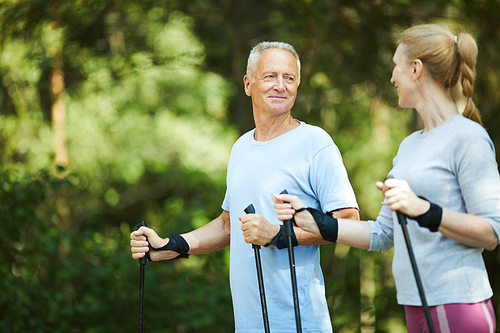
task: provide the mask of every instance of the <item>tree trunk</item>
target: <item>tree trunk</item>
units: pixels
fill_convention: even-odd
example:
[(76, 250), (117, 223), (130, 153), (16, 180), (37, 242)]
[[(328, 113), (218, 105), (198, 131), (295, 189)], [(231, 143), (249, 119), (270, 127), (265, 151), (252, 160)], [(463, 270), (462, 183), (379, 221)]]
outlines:
[(69, 162), (66, 145), (67, 142), (66, 137), (66, 128), (65, 124), (66, 112), (65, 103), (62, 97), (65, 91), (64, 77), (62, 55), (55, 58), (53, 68), (51, 75), (51, 87), (50, 89), (52, 97), (51, 115), (54, 141), (55, 155), (54, 161), (57, 169), (56, 174), (63, 174), (69, 165)]

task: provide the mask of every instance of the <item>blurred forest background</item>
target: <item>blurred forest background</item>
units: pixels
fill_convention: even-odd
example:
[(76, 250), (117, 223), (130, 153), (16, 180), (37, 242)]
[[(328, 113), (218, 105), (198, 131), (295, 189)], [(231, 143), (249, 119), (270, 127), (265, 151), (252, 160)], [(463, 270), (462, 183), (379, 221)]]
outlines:
[[(326, 129), (340, 149), (359, 202), (363, 219), (375, 219), (383, 198), (373, 184), (387, 175), (401, 139), (421, 126), (414, 112), (398, 108), (396, 91), (389, 81), (393, 66), (391, 59), (401, 31), (415, 24), (445, 22), (453, 28), (470, 32), (478, 40), (479, 51), (474, 99), (483, 116), (487, 131), (500, 150), (500, 56), (500, 0), (385, 0), (243, 0), (1, 0), (0, 9), (0, 332), (132, 332), (137, 330), (139, 263), (131, 258), (128, 234), (143, 220), (165, 237), (173, 231), (181, 233), (203, 225), (220, 214), (225, 188), (225, 170), (231, 146), (240, 134), (252, 128), (251, 101), (243, 92), (243, 81), (249, 49), (261, 40), (283, 40), (295, 46), (303, 62), (302, 80), (293, 114), (297, 118)], [(233, 332), (234, 328), (228, 278), (229, 249), (167, 263), (150, 263), (146, 268), (145, 313), (145, 332)], [(403, 308), (397, 305), (391, 269), (392, 253), (372, 253), (334, 244), (322, 246), (322, 264), (333, 325), (336, 332), (405, 332)], [(500, 249), (484, 253), (494, 291), (494, 306), (500, 319)]]

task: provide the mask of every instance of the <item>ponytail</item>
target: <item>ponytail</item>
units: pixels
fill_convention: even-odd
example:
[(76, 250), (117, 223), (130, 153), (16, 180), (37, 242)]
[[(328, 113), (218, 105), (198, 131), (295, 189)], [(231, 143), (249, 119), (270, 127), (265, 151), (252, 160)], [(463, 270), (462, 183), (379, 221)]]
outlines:
[(462, 115), (482, 125), (483, 125), (479, 111), (476, 107), (472, 99), (474, 85), (476, 72), (475, 69), (478, 51), (477, 44), (471, 35), (466, 33), (460, 33), (457, 37), (457, 50), (460, 56), (461, 60), (459, 68), (460, 74), (460, 80), (463, 95), (468, 99)]

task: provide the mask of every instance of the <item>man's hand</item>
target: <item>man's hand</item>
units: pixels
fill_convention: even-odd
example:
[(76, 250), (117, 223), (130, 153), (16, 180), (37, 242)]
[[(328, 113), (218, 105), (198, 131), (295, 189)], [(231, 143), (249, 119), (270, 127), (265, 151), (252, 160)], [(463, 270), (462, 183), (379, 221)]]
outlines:
[(275, 235), (279, 232), (280, 226), (269, 223), (265, 218), (260, 215), (256, 214), (247, 214), (238, 218), (242, 222), (241, 229), (245, 238), (245, 242), (257, 245), (263, 246), (268, 243), (272, 241)]
[[(165, 245), (169, 242), (169, 238), (164, 239), (160, 238), (154, 230), (147, 227), (142, 227), (137, 230), (131, 233), (130, 238), (131, 238), (130, 245), (131, 245), (132, 257), (135, 259), (139, 259), (145, 256), (146, 252), (149, 252), (149, 243), (152, 247), (157, 248), (161, 247)], [(168, 260), (176, 258), (179, 254), (174, 251), (161, 251), (159, 252), (153, 251), (150, 252), (150, 257), (152, 261), (164, 260)]]

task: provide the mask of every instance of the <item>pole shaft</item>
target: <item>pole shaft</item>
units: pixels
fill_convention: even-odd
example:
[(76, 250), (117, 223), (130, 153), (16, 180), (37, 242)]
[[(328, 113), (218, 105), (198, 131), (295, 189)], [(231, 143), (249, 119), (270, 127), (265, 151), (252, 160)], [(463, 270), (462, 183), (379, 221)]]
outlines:
[(421, 300), (428, 327), (430, 333), (435, 333), (434, 327), (428, 306), (426, 299), (424, 290), (416, 262), (408, 231), (407, 226), (407, 221), (405, 216), (401, 213), (397, 211), (397, 217), (400, 224), (401, 224), (403, 233), (408, 251), (416, 282), (418, 290)]
[[(262, 267), (260, 253), (260, 246), (258, 245), (252, 244), (252, 248), (254, 249), (254, 253), (255, 257), (258, 282), (261, 304), (265, 333), (270, 333), (270, 328), (268, 316), (264, 285)], [(252, 203), (244, 209), (246, 214), (255, 214), (255, 209)]]
[[(292, 237), (291, 233), (287, 235), (287, 243), (289, 258), (290, 270), (292, 287), (294, 307), (295, 313), (295, 317), (297, 333), (302, 333), (300, 314), (297, 283), (296, 273), (295, 266), (294, 253), (292, 243)], [(293, 223), (290, 219), (289, 221), (285, 221), (285, 225), (285, 229), (292, 228), (291, 224)], [(289, 224), (289, 226), (286, 225)]]
[[(299, 302), (298, 295), (296, 274), (295, 265), (294, 254), (292, 241), (293, 227), (294, 219), (293, 221), (293, 217), (291, 220), (287, 220), (283, 222), (285, 235), (286, 235), (289, 258), (290, 269), (292, 288), (294, 305), (296, 326), (297, 333), (302, 333), (300, 314)], [(279, 194), (288, 194), (286, 189)]]
[(261, 261), (260, 252), (260, 246), (256, 245), (252, 245), (254, 250), (256, 265), (258, 281), (262, 311), (265, 333), (270, 333), (270, 327), (268, 317), (266, 300), (265, 293), (263, 277)]
[[(139, 297), (139, 314), (138, 333), (142, 333), (143, 327), (143, 313), (144, 291), (144, 285), (145, 267), (147, 263), (147, 261), (149, 257), (149, 253), (147, 252), (146, 251), (146, 255), (139, 259), (140, 269), (140, 276)], [(139, 229), (143, 226), (146, 227), (146, 225), (145, 220), (137, 225), (137, 229)]]
[(140, 281), (139, 302), (139, 314), (138, 333), (142, 333), (143, 329), (143, 312), (144, 292), (144, 283), (145, 269), (145, 265), (141, 264), (140, 267)]

